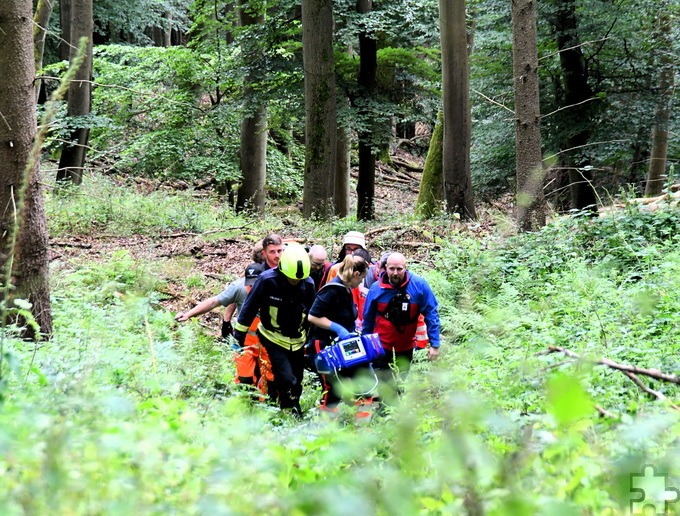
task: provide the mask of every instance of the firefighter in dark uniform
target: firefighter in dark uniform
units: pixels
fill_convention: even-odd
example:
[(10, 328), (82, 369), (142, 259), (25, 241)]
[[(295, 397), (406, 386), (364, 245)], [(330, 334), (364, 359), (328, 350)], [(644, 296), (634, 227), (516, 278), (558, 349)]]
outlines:
[(268, 352), (274, 376), (274, 386), (278, 393), (279, 404), (282, 409), (291, 409), (294, 415), (300, 417), (302, 413), (299, 402), (302, 391), (302, 383), (304, 368), (304, 345), (307, 339), (308, 322), (307, 316), (315, 298), (315, 283), (309, 278), (310, 270), (310, 259), (305, 249), (298, 244), (289, 244), (283, 251), (277, 268), (264, 271), (246, 299), (234, 328), (234, 336), (239, 344), (243, 344), (249, 327), (253, 320), (259, 313), (260, 321), (257, 331), (260, 342)]

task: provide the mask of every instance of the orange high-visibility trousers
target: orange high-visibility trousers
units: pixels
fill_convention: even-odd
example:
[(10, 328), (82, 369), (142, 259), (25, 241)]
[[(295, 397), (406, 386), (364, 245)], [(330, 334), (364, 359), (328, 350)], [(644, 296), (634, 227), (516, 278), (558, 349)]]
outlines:
[(236, 375), (235, 382), (240, 383), (254, 385), (266, 396), (268, 392), (268, 382), (273, 382), (273, 375), (269, 358), (266, 349), (260, 343), (256, 331), (259, 324), (259, 318), (256, 317), (247, 332), (243, 349), (235, 355)]

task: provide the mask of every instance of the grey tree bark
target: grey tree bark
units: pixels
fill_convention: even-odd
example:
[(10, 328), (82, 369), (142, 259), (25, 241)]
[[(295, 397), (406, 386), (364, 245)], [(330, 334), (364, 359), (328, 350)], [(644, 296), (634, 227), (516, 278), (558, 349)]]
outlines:
[[(52, 321), (49, 286), (48, 259), (48, 238), (42, 190), (38, 177), (38, 158), (32, 156), (33, 143), (37, 130), (34, 83), (35, 67), (32, 9), (32, 0), (3, 0), (0, 4), (0, 67), (3, 72), (0, 77), (0, 192), (0, 267), (3, 273), (0, 280), (3, 291), (10, 299), (25, 299), (33, 304), (32, 312), (43, 333), (48, 336), (52, 333)], [(33, 338), (38, 337), (30, 330), (26, 335)], [(15, 290), (9, 290), (8, 277)]]
[(60, 6), (59, 13), (60, 17), (61, 37), (59, 45), (59, 56), (62, 61), (68, 61), (71, 54), (70, 46), (71, 40), (70, 34), (71, 28), (71, 0), (59, 0)]
[(515, 106), (516, 160), (516, 218), (519, 231), (534, 231), (545, 225), (545, 203), (543, 189), (544, 170), (542, 165), (538, 65), (536, 20), (537, 20), (535, 0), (512, 0), (513, 65)]
[[(373, 220), (375, 216), (374, 210), (375, 182), (375, 166), (376, 160), (372, 142), (372, 129), (358, 133), (358, 154), (359, 164), (357, 188), (357, 219), (362, 220)], [(375, 35), (363, 30), (359, 35), (359, 48), (360, 58), (358, 83), (360, 96), (366, 104), (373, 96), (376, 88), (377, 68), (377, 42)], [(373, 0), (357, 0), (357, 12), (365, 15), (371, 12), (373, 8)], [(375, 125), (375, 121), (370, 120), (367, 124), (371, 127)]]
[(655, 38), (658, 42), (659, 62), (659, 85), (658, 98), (652, 135), (652, 145), (644, 196), (660, 195), (666, 178), (665, 173), (668, 149), (669, 123), (672, 107), (675, 74), (673, 54), (672, 19), (669, 10), (668, 0), (659, 0), (659, 15), (655, 32)]
[(336, 216), (343, 218), (348, 216), (350, 212), (350, 166), (351, 132), (349, 128), (338, 125), (337, 132), (337, 145), (335, 179), (335, 212)]
[(334, 215), (335, 209), (336, 163), (338, 134), (335, 74), (333, 44), (333, 9), (332, 0), (302, 0), (303, 53), (306, 122), (305, 127), (305, 160), (303, 206), (303, 216), (327, 219)]
[[(79, 117), (91, 113), (91, 95), (93, 12), (93, 0), (71, 0), (70, 47), (69, 61), (73, 62), (77, 55), (80, 38), (86, 38), (88, 42), (85, 58), (69, 87), (68, 94), (67, 113), (69, 117)], [(70, 141), (65, 143), (62, 152), (57, 173), (57, 180), (61, 181), (68, 180), (77, 185), (82, 183), (89, 133), (89, 127), (77, 126), (71, 132)]]
[(439, 17), (442, 53), (443, 134), (442, 149), (442, 163), (447, 212), (458, 213), (462, 220), (476, 218), (470, 167), (470, 139), (471, 127), (469, 93), (469, 69), (465, 15), (466, 9), (465, 0), (439, 0)]
[(562, 83), (565, 98), (563, 107), (569, 109), (563, 111), (562, 121), (569, 129), (569, 134), (564, 143), (564, 149), (561, 161), (569, 170), (571, 205), (573, 209), (597, 212), (597, 200), (593, 182), (590, 159), (584, 149), (590, 139), (592, 132), (590, 124), (592, 119), (591, 115), (593, 92), (588, 82), (588, 74), (579, 35), (575, 0), (557, 0), (556, 19), (555, 27), (557, 44), (560, 52), (560, 62), (562, 74)]
[(163, 13), (161, 25), (152, 27), (150, 31), (150, 36), (155, 46), (168, 48), (168, 47), (172, 46), (172, 24), (173, 16), (171, 12), (167, 11)]
[[(33, 31), (35, 50), (35, 68), (36, 72), (42, 69), (45, 43), (46, 36), (50, 18), (53, 9), (53, 5), (54, 0), (38, 0), (34, 16), (34, 27)], [(38, 98), (42, 82), (36, 78), (35, 85), (36, 99)]]
[[(267, 107), (257, 98), (251, 85), (254, 80), (253, 76), (247, 76), (244, 94), (246, 101), (246, 112), (241, 124), (240, 141), (240, 165), (242, 177), (242, 181), (238, 191), (236, 210), (263, 214), (265, 209), (266, 160), (268, 129), (268, 116)], [(241, 26), (246, 26), (261, 23), (264, 19), (264, 13), (252, 11), (249, 0), (239, 0), (239, 18)], [(247, 61), (259, 59), (253, 45), (246, 44), (242, 50)]]

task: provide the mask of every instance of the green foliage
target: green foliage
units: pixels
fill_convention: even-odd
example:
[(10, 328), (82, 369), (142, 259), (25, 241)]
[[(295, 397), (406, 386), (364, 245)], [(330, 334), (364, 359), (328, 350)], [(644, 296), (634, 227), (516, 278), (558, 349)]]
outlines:
[(296, 145), (291, 148), (291, 159), (273, 145), (268, 145), (267, 152), (267, 187), (270, 193), (271, 198), (287, 201), (295, 201), (300, 199), (303, 189), (304, 149)]
[[(0, 339), (4, 339), (5, 331), (7, 335), (20, 336), (28, 326), (36, 335), (40, 335), (40, 327), (31, 310), (33, 305), (29, 302), (23, 299), (13, 299), (9, 307), (4, 300), (0, 303), (0, 312), (7, 320), (14, 321), (12, 324), (4, 325), (0, 330), (4, 334)], [(2, 371), (0, 366), (0, 378), (2, 378)], [(0, 345), (0, 353), (2, 349)]]
[[(213, 177), (218, 183), (238, 183), (240, 176), (238, 156), (241, 117), (247, 112), (239, 98), (240, 78), (234, 74), (236, 50), (222, 49), (218, 56), (200, 53), (205, 48), (189, 49), (183, 47), (161, 48), (145, 48), (115, 45), (96, 48), (94, 70), (97, 85), (93, 99), (93, 114), (88, 117), (87, 124), (92, 128), (90, 142), (93, 149), (92, 158), (109, 165), (119, 173), (165, 180), (205, 180)], [(270, 148), (268, 189), (272, 198), (297, 199), (301, 194), (303, 149), (299, 142), (290, 135), (294, 117), (282, 115), (284, 103), (271, 103), (270, 130), (282, 143), (285, 139), (285, 153), (278, 148)], [(52, 139), (58, 151), (60, 138), (67, 134), (74, 122), (63, 113), (52, 127)], [(55, 65), (48, 72), (56, 74), (63, 72), (62, 65)]]
[(440, 55), (435, 49), (419, 48), (410, 49), (387, 47), (378, 50), (377, 55), (378, 69), (377, 80), (381, 91), (385, 93), (390, 100), (399, 106), (397, 110), (400, 120), (432, 120), (439, 106), (440, 100), (440, 95), (438, 87), (440, 79), (439, 65)]
[(99, 0), (93, 3), (94, 11), (95, 31), (103, 37), (111, 41), (120, 41), (120, 35), (124, 33), (125, 43), (138, 44), (148, 44), (152, 42), (147, 33), (151, 28), (185, 30), (187, 23), (187, 11), (189, 0)]
[(506, 267), (513, 268), (520, 266), (526, 268), (539, 279), (547, 274), (558, 271), (574, 258), (581, 257), (585, 262), (612, 269), (625, 277), (633, 277), (638, 273), (656, 265), (660, 256), (660, 249), (678, 244), (677, 228), (680, 223), (680, 214), (677, 210), (666, 209), (655, 212), (643, 212), (633, 205), (626, 210), (613, 213), (609, 216), (594, 218), (576, 216), (562, 219), (539, 233), (528, 237), (518, 246), (510, 246), (504, 255)]
[(202, 82), (209, 71), (204, 60), (190, 50), (182, 47), (163, 48), (142, 48), (110, 45), (98, 48), (95, 58), (95, 75), (97, 83), (104, 86), (95, 90), (93, 110), (103, 116), (111, 117), (111, 125), (102, 131), (93, 131), (92, 142), (95, 148), (116, 149), (116, 166), (119, 171), (156, 178), (189, 179), (208, 176), (231, 181), (238, 179), (237, 145), (238, 139), (238, 114), (231, 112), (224, 106), (214, 110), (202, 95)]
[[(668, 50), (659, 48), (653, 37), (656, 16), (662, 7), (652, 0), (613, 2), (592, 2), (577, 0), (574, 4), (577, 18), (578, 34), (585, 60), (588, 83), (593, 92), (593, 100), (587, 103), (591, 115), (574, 117), (570, 109), (556, 110), (566, 104), (559, 54), (557, 50), (555, 21), (557, 8), (566, 2), (552, 1), (538, 3), (538, 46), (542, 141), (545, 156), (565, 150), (565, 139), (586, 125), (591, 132), (589, 144), (577, 150), (581, 157), (591, 160), (594, 166), (595, 184), (603, 190), (616, 191), (622, 183), (631, 182), (639, 188), (646, 170), (646, 161), (657, 98), (657, 56)], [(476, 195), (487, 198), (513, 190), (515, 175), (511, 21), (509, 4), (495, 0), (474, 1), (470, 8), (474, 21), (474, 48), (470, 57), (472, 128), (471, 166)], [(669, 148), (669, 159), (674, 162), (678, 149)], [(559, 194), (559, 184), (546, 192)], [(677, 38), (671, 53), (678, 56)], [(673, 108), (679, 107), (676, 94)]]
[[(336, 27), (335, 42), (336, 47), (335, 60), (338, 89), (351, 101), (351, 108), (340, 113), (341, 122), (356, 132), (370, 134), (371, 144), (377, 154), (384, 150), (392, 138), (392, 121), (430, 121), (434, 119), (439, 105), (439, 68), (440, 54), (433, 43), (439, 32), (431, 21), (436, 18), (437, 2), (406, 2), (402, 0), (373, 3), (370, 13), (356, 13), (356, 4), (344, 1), (334, 3)], [(360, 60), (355, 51), (360, 33), (368, 34), (377, 40), (376, 90), (368, 94), (360, 89), (358, 82)], [(435, 18), (427, 18), (424, 13), (434, 13)]]
[[(102, 263), (70, 263), (53, 274), (55, 334), (53, 342), (38, 347), (10, 338), (5, 342), (13, 366), (2, 387), (5, 398), (0, 407), (0, 509), (4, 513), (182, 512), (295, 514), (382, 513), (455, 514), (477, 510), (491, 514), (616, 513), (628, 510), (631, 476), (648, 463), (677, 480), (680, 451), (677, 441), (680, 422), (665, 403), (649, 398), (623, 374), (587, 361), (598, 357), (679, 374), (677, 331), (680, 327), (680, 252), (668, 228), (677, 227), (677, 211), (642, 214), (631, 211), (609, 219), (564, 218), (540, 233), (520, 236), (508, 243), (455, 236), (430, 266), (416, 266), (436, 291), (445, 333), (441, 361), (431, 365), (417, 355), (401, 401), (367, 424), (354, 421), (355, 407), (346, 406), (337, 420), (325, 420), (314, 408), (320, 393), (306, 382), (302, 403), (307, 413), (302, 423), (255, 401), (233, 384), (232, 353), (193, 323), (178, 326), (160, 303), (165, 267), (153, 269), (121, 251)], [(332, 225), (288, 228), (333, 241), (350, 229), (368, 230), (349, 221), (335, 221)], [(561, 355), (543, 353), (549, 345), (567, 347), (585, 360), (565, 362)], [(655, 381), (652, 387), (677, 403), (679, 386)], [(605, 247), (622, 242), (613, 267)], [(614, 414), (614, 418), (598, 418), (595, 404)]]
[(232, 211), (226, 208), (223, 202), (215, 197), (213, 204), (197, 202), (191, 191), (177, 191), (170, 193), (161, 189), (142, 194), (136, 191), (137, 185), (133, 183), (121, 186), (108, 177), (93, 176), (77, 188), (67, 185), (54, 184), (54, 177), (46, 177), (45, 182), (54, 185), (48, 191), (46, 209), (50, 235), (57, 237), (104, 232), (114, 235), (153, 234), (177, 231), (198, 232), (241, 225), (242, 223)]

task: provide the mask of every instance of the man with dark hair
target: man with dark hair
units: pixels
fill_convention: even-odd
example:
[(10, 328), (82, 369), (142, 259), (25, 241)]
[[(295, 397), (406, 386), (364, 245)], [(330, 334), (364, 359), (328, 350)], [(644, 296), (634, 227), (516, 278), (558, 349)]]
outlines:
[(276, 234), (270, 234), (263, 238), (262, 243), (263, 248), (262, 253), (264, 260), (265, 269), (272, 269), (278, 266), (281, 254), (284, 248), (282, 238)]

